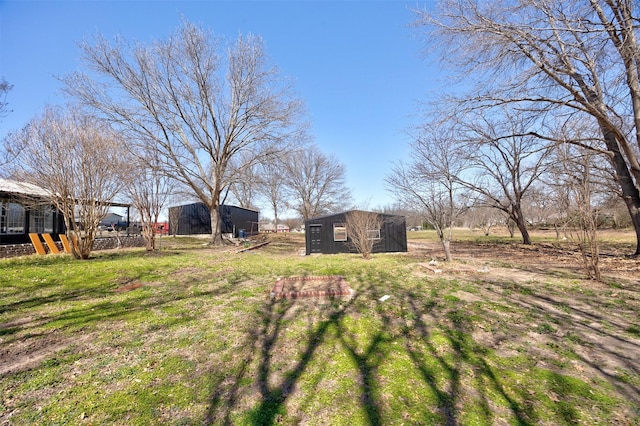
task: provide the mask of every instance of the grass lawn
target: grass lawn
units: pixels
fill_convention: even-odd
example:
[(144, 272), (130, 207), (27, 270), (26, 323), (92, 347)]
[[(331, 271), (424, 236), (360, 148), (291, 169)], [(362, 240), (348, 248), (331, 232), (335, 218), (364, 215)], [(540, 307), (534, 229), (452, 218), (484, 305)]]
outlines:
[[(479, 425), (640, 424), (640, 287), (638, 279), (603, 283), (586, 282), (578, 274), (519, 267), (517, 260), (505, 265), (504, 255), (478, 265), (471, 260), (457, 261), (457, 269), (435, 274), (421, 266), (430, 260), (422, 253), (384, 254), (367, 261), (355, 255), (299, 256), (298, 249), (304, 246), (303, 235), (277, 236), (265, 247), (241, 253), (232, 249), (216, 250), (203, 247), (204, 240), (163, 238), (161, 253), (130, 250), (95, 252), (92, 260), (78, 261), (64, 255), (0, 260), (0, 424), (110, 424), (133, 425), (168, 424), (293, 424), (330, 425), (424, 424)], [(284, 300), (271, 300), (269, 294), (277, 277), (295, 277), (310, 275), (342, 275), (356, 293), (351, 298)], [(419, 241), (432, 242), (431, 233), (408, 233)], [(629, 244), (624, 238), (611, 244)], [(474, 235), (459, 239), (474, 242)], [(498, 236), (492, 244), (505, 244)]]

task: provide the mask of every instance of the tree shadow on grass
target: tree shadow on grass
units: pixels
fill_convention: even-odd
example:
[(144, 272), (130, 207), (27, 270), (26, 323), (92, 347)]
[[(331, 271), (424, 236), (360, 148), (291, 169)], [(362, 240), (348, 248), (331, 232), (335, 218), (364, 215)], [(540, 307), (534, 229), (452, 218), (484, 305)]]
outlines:
[[(456, 390), (459, 385), (458, 380), (457, 366), (450, 366), (441, 358), (440, 363), (448, 368), (453, 384), (449, 391), (441, 390), (436, 382), (435, 373), (431, 373), (421, 360), (425, 354), (411, 348), (412, 337), (402, 333), (393, 323), (394, 317), (370, 302), (378, 299), (384, 289), (370, 284), (361, 286), (356, 296), (347, 302), (330, 304), (322, 311), (323, 317), (317, 326), (309, 326), (299, 351), (294, 352), (295, 361), (282, 373), (277, 346), (295, 345), (295, 342), (288, 343), (287, 333), (282, 330), (295, 321), (304, 321), (305, 309), (294, 310), (297, 302), (281, 301), (269, 301), (261, 315), (261, 326), (248, 336), (243, 346), (241, 361), (235, 363), (235, 376), (225, 376), (213, 371), (215, 377), (207, 418), (207, 424), (233, 424), (233, 413), (238, 414), (237, 395), (245, 379), (255, 377), (254, 385), (258, 388), (259, 398), (257, 405), (248, 412), (248, 421), (252, 424), (269, 425), (292, 420), (287, 413), (286, 404), (321, 345), (327, 343), (344, 352), (355, 369), (353, 381), (358, 384), (359, 403), (366, 424), (376, 425), (385, 423), (380, 378), (378, 369), (390, 355), (388, 345), (396, 340), (404, 342), (406, 351), (436, 395), (443, 414), (441, 424), (457, 425), (455, 407)], [(368, 309), (376, 312), (379, 328), (368, 334), (365, 340), (344, 322), (346, 316), (358, 316), (361, 309)], [(419, 322), (420, 338), (428, 338), (428, 324)], [(418, 304), (412, 300), (412, 307), (419, 312)], [(432, 356), (438, 351), (432, 346), (429, 351)], [(257, 371), (253, 373), (250, 366), (254, 361)], [(359, 298), (366, 298), (365, 303), (359, 303)], [(462, 345), (454, 345), (462, 353)], [(455, 344), (457, 338), (451, 338)]]
[[(435, 377), (420, 360), (426, 355), (410, 348), (411, 337), (402, 333), (393, 316), (376, 301), (388, 289), (369, 283), (360, 286), (358, 293), (347, 302), (327, 304), (321, 311), (322, 318), (317, 326), (308, 326), (303, 345), (293, 353), (295, 360), (282, 374), (277, 346), (295, 346), (295, 342), (288, 343), (287, 333), (282, 330), (295, 321), (304, 321), (305, 309), (293, 310), (297, 302), (281, 301), (270, 301), (261, 315), (262, 326), (249, 336), (244, 344), (242, 361), (236, 363), (235, 376), (224, 378), (216, 372), (207, 419), (208, 424), (232, 424), (232, 412), (238, 414), (237, 395), (241, 383), (248, 377), (254, 377), (248, 366), (256, 360), (255, 384), (259, 391), (259, 402), (248, 414), (249, 423), (265, 425), (275, 424), (287, 418), (286, 404), (321, 345), (327, 344), (347, 355), (350, 365), (354, 366), (353, 381), (358, 386), (359, 404), (365, 424), (376, 425), (386, 423), (383, 411), (384, 400), (379, 369), (391, 355), (391, 344), (404, 342), (406, 351), (423, 374), (423, 380), (430, 385), (444, 414), (440, 418), (442, 424), (455, 424), (455, 401), (458, 375), (453, 366), (449, 371), (454, 383), (449, 393), (438, 388)], [(345, 317), (358, 317), (364, 310), (373, 311), (378, 327), (364, 338), (345, 321)], [(422, 338), (428, 337), (428, 326), (421, 322)], [(315, 388), (323, 378), (319, 376), (311, 387)], [(435, 418), (430, 415), (423, 420), (430, 422)], [(438, 351), (432, 347), (429, 355), (433, 355)], [(412, 305), (417, 310), (417, 302)]]
[(295, 353), (297, 362), (280, 377), (274, 379), (275, 371), (279, 369), (273, 365), (275, 346), (287, 338), (283, 336), (287, 321), (296, 320), (299, 314), (293, 312), (296, 304), (287, 300), (270, 300), (260, 315), (259, 321), (261, 325), (249, 333), (242, 347), (243, 356), (236, 368), (236, 375), (230, 378), (219, 377), (214, 384), (210, 403), (206, 419), (206, 424), (233, 424), (231, 415), (235, 408), (240, 383), (247, 377), (253, 377), (254, 373), (249, 370), (253, 361), (257, 359), (257, 369), (255, 380), (260, 396), (260, 401), (250, 414), (251, 424), (275, 424), (284, 410), (284, 405), (311, 361), (316, 351), (329, 333), (338, 325), (350, 306), (354, 303), (356, 297), (343, 304), (331, 304), (336, 309), (330, 309), (326, 312), (328, 316), (315, 327), (308, 323), (305, 339), (299, 353)]
[[(0, 293), (3, 297), (0, 301), (0, 315), (24, 311), (53, 303), (86, 301), (82, 299), (102, 299), (113, 295), (112, 285), (96, 286), (90, 278), (82, 274), (87, 271), (82, 267), (91, 265), (91, 273), (101, 273), (101, 270), (92, 265), (104, 263), (111, 267), (128, 260), (146, 259), (150, 256), (147, 251), (137, 251), (111, 252), (103, 253), (85, 260), (75, 260), (67, 256), (26, 257), (28, 258), (9, 259), (4, 266), (11, 268), (19, 268), (21, 264), (29, 268), (43, 268), (39, 274), (47, 277), (39, 279), (36, 283), (27, 282), (16, 286), (11, 283), (0, 286)], [(50, 267), (55, 266), (62, 267), (68, 264), (73, 264), (72, 268), (79, 267), (76, 275), (58, 274), (52, 274)], [(175, 254), (167, 252), (163, 252), (156, 257), (169, 257)], [(48, 293), (24, 298), (29, 292)], [(129, 281), (140, 281), (140, 277), (133, 275), (129, 277)], [(70, 279), (81, 281), (79, 285), (68, 284)], [(14, 302), (8, 302), (3, 298), (19, 298)], [(146, 270), (139, 273), (144, 274)]]
[[(354, 384), (355, 395), (349, 394), (359, 412), (349, 411), (346, 416), (356, 416), (361, 423), (373, 425), (394, 422), (402, 413), (391, 406), (399, 399), (407, 399), (407, 421), (425, 424), (460, 425), (473, 420), (485, 425), (506, 422), (521, 425), (531, 425), (547, 419), (560, 424), (574, 423), (584, 419), (585, 404), (590, 404), (589, 383), (576, 381), (539, 361), (534, 356), (523, 354), (523, 365), (515, 367), (510, 359), (497, 354), (493, 345), (519, 329), (508, 328), (506, 336), (495, 335), (493, 343), (474, 339), (479, 322), (499, 320), (501, 316), (488, 305), (474, 308), (481, 319), (475, 319), (467, 304), (441, 296), (432, 290), (447, 283), (432, 281), (416, 286), (408, 285), (392, 275), (381, 272), (351, 277), (357, 294), (349, 301), (320, 304), (269, 300), (251, 320), (257, 325), (246, 333), (244, 342), (237, 349), (238, 356), (225, 371), (216, 368), (211, 371), (211, 392), (206, 420), (207, 424), (233, 424), (239, 421), (265, 425), (306, 421), (328, 402), (319, 395), (324, 392), (337, 401), (345, 397), (324, 385), (325, 380), (335, 385), (335, 375), (330, 374), (330, 368), (339, 362)], [(403, 382), (402, 378), (384, 376), (397, 358), (408, 360), (414, 371), (398, 370), (397, 374), (421, 381), (415, 389), (407, 388), (400, 393), (390, 390), (389, 381)], [(529, 310), (546, 297), (529, 290), (522, 299), (505, 297), (506, 302)], [(617, 388), (621, 395), (635, 396), (627, 385)], [(571, 315), (554, 313), (556, 321), (571, 321)], [(386, 303), (378, 300), (384, 293), (393, 295)], [(427, 392), (430, 396), (426, 399), (414, 392)], [(365, 321), (367, 329), (358, 328), (361, 321)], [(333, 416), (331, 409), (320, 416)], [(555, 402), (549, 401), (555, 394), (559, 399)], [(318, 369), (318, 362), (327, 367)]]
[[(136, 289), (130, 292), (115, 294), (113, 287), (82, 287), (72, 290), (56, 281), (58, 277), (54, 277), (49, 281), (37, 286), (37, 291), (46, 290), (46, 295), (20, 299), (10, 303), (0, 303), (0, 314), (5, 314), (7, 319), (0, 326), (0, 337), (4, 348), (0, 362), (0, 371), (4, 375), (37, 368), (38, 362), (24, 362), (36, 354), (45, 360), (59, 351), (85, 341), (90, 334), (107, 323), (133, 321), (147, 332), (160, 332), (165, 329), (178, 327), (198, 319), (186, 311), (179, 314), (166, 315), (159, 321), (147, 321), (155, 309), (173, 306), (191, 299), (200, 300), (204, 298), (220, 298), (235, 290), (234, 282), (220, 281), (214, 287), (204, 291), (173, 291), (170, 285), (161, 289), (156, 285), (146, 288)], [(122, 338), (122, 343), (126, 344), (131, 339), (140, 337), (126, 334)], [(24, 289), (22, 294), (29, 294)]]
[[(440, 419), (439, 424), (452, 426), (460, 424), (460, 398), (466, 398), (463, 393), (469, 394), (469, 389), (463, 389), (463, 375), (470, 376), (465, 379), (474, 383), (472, 397), (477, 405), (476, 416), (481, 424), (493, 424), (497, 421), (488, 393), (497, 394), (506, 401), (516, 424), (527, 425), (535, 423), (536, 417), (535, 413), (527, 407), (517, 402), (516, 397), (506, 390), (493, 368), (487, 362), (488, 349), (474, 341), (470, 333), (474, 329), (467, 312), (454, 309), (446, 311), (434, 311), (434, 304), (422, 296), (409, 291), (402, 302), (405, 310), (413, 318), (412, 327), (402, 327), (404, 349), (425, 382), (436, 397)], [(452, 350), (444, 351), (434, 343), (437, 339), (436, 335), (445, 338), (444, 342), (440, 338), (440, 345), (445, 344)], [(417, 347), (416, 341), (422, 342), (423, 346)], [(428, 358), (429, 362), (425, 362), (425, 354)], [(445, 383), (441, 377), (448, 379)]]
[[(526, 285), (518, 291), (511, 291), (520, 287), (511, 283), (493, 282), (489, 291), (513, 307), (517, 307), (527, 313), (530, 323), (529, 328), (533, 329), (536, 323), (538, 333), (545, 332), (544, 324), (549, 330), (547, 337), (559, 352), (564, 351), (597, 374), (601, 378), (609, 383), (622, 396), (640, 407), (640, 388), (622, 380), (612, 372), (616, 366), (625, 370), (640, 378), (640, 359), (634, 355), (640, 352), (640, 339), (624, 333), (629, 320), (622, 317), (622, 311), (628, 308), (611, 309), (605, 305), (601, 305), (597, 295), (579, 298), (561, 295), (550, 295)], [(550, 376), (550, 386), (561, 382), (557, 376)], [(626, 313), (632, 316), (632, 310)], [(554, 328), (562, 328), (560, 332)]]

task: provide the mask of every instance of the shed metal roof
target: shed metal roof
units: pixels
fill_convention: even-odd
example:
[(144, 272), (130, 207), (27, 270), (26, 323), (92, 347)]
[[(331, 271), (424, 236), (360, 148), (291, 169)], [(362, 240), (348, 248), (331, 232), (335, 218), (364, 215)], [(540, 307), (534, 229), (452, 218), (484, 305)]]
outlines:
[(320, 220), (336, 216), (341, 216), (351, 212), (362, 212), (376, 214), (380, 216), (387, 217), (400, 217), (405, 218), (405, 216), (386, 213), (374, 212), (355, 209), (329, 214), (318, 216), (308, 219), (304, 222), (314, 221), (315, 220)]

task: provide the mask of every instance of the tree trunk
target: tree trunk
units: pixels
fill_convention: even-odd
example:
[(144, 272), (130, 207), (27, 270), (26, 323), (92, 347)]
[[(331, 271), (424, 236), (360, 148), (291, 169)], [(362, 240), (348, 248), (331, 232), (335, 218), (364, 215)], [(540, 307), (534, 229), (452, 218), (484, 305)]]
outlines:
[(277, 207), (274, 202), (273, 206), (274, 214), (274, 231), (277, 235), (278, 231), (278, 211)]
[(213, 246), (219, 246), (223, 244), (221, 232), (221, 219), (219, 211), (219, 207), (220, 206), (216, 205), (210, 208), (211, 230), (211, 238), (209, 244)]
[(624, 157), (620, 151), (620, 147), (614, 133), (608, 130), (605, 124), (601, 123), (600, 125), (607, 149), (612, 153), (610, 159), (615, 171), (615, 178), (621, 188), (622, 196), (630, 215), (636, 235), (636, 248), (634, 256), (640, 256), (640, 193), (634, 182), (633, 178)]
[(525, 245), (531, 245), (531, 239), (528, 230), (526, 222), (521, 212), (517, 212), (519, 213), (514, 214), (512, 219), (515, 223), (522, 236), (524, 246)]
[(145, 241), (145, 246), (147, 251), (154, 251), (155, 249), (155, 229), (148, 223), (144, 224), (143, 225), (142, 233)]
[(91, 231), (85, 231), (85, 235), (79, 238), (78, 245), (79, 251), (79, 255), (81, 259), (85, 260), (89, 259), (90, 254), (93, 248), (94, 237)]
[(629, 210), (633, 224), (636, 236), (636, 248), (634, 256), (640, 256), (640, 200), (636, 199), (632, 199), (630, 198), (625, 198), (625, 202)]
[(441, 239), (442, 246), (445, 253), (445, 260), (449, 263), (452, 259), (450, 247), (450, 241), (446, 239)]
[(445, 254), (445, 261), (450, 262), (452, 259), (450, 248), (450, 244), (451, 240), (445, 235), (445, 231), (439, 226), (434, 224), (434, 227), (441, 243)]

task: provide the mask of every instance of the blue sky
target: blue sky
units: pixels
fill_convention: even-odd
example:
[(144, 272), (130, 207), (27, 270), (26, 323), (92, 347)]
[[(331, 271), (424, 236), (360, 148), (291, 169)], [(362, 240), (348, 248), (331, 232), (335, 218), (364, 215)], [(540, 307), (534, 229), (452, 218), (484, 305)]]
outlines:
[(433, 0), (419, 3), (397, 0), (375, 1), (117, 1), (56, 1), (0, 0), (0, 75), (15, 86), (7, 98), (12, 113), (1, 121), (0, 137), (23, 126), (47, 104), (61, 104), (66, 101), (59, 90), (61, 86), (56, 78), (79, 68), (78, 43), (99, 33), (109, 38), (119, 34), (128, 39), (143, 42), (165, 37), (179, 26), (181, 17), (232, 39), (240, 33), (254, 33), (263, 37), (269, 55), (284, 75), (292, 78), (300, 97), (305, 101), (315, 141), (326, 154), (335, 154), (346, 167), (348, 184), (358, 205), (373, 208), (391, 203), (394, 197), (385, 188), (384, 179), (395, 161), (406, 160), (409, 140), (405, 132), (417, 119), (418, 102), (427, 100), (440, 84), (439, 69), (434, 60), (421, 55), (422, 45), (409, 25), (415, 16), (410, 9), (432, 4)]

